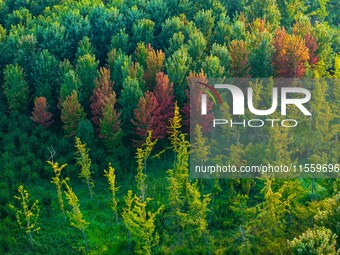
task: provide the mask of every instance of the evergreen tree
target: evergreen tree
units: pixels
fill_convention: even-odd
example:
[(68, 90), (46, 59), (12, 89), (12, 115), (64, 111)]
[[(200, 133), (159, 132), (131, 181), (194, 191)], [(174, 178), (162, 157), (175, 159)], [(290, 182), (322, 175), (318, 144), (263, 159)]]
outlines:
[(122, 131), (120, 127), (120, 113), (116, 113), (118, 112), (114, 109), (114, 104), (108, 103), (103, 106), (102, 111), (102, 118), (99, 120), (100, 124), (100, 137), (104, 139), (104, 142), (110, 151), (111, 151), (120, 144), (122, 133)]
[(249, 51), (245, 42), (241, 40), (233, 40), (230, 45), (230, 57), (232, 69), (231, 72), (232, 77), (248, 77), (249, 75), (250, 67), (248, 59)]
[(94, 55), (88, 54), (87, 54), (80, 56), (77, 60), (77, 64), (75, 70), (78, 75), (79, 78), (82, 85), (79, 89), (79, 100), (83, 106), (87, 109), (89, 108), (89, 102), (90, 96), (91, 96), (95, 86), (95, 79), (96, 79), (98, 75), (98, 71), (97, 70), (99, 62), (97, 61), (96, 60)]
[(334, 255), (339, 254), (340, 250), (336, 251), (336, 234), (333, 234), (332, 231), (324, 227), (317, 227), (313, 229), (309, 229), (305, 232), (301, 234), (298, 238), (295, 238), (291, 241), (289, 241), (289, 246), (291, 247), (293, 254), (299, 255), (316, 254), (325, 254)]
[(78, 125), (81, 120), (85, 118), (86, 115), (82, 107), (79, 103), (78, 100), (77, 93), (75, 90), (70, 94), (72, 95), (67, 96), (65, 100), (61, 103), (62, 110), (61, 115), (61, 120), (63, 123), (63, 128), (67, 137), (73, 136), (76, 134)]
[(63, 102), (66, 98), (68, 96), (74, 91), (77, 91), (78, 94), (82, 86), (82, 84), (79, 78), (79, 77), (75, 71), (71, 69), (72, 70), (67, 71), (63, 76), (63, 81), (60, 87), (60, 101)]
[(188, 54), (188, 50), (186, 47), (182, 46), (182, 47), (173, 53), (168, 59), (165, 64), (169, 77), (170, 80), (173, 81), (174, 85), (174, 89), (176, 97), (182, 103), (185, 99), (185, 88), (184, 84), (185, 78), (188, 74), (191, 66), (192, 59)]
[(25, 112), (27, 110), (29, 101), (29, 87), (27, 83), (24, 78), (24, 73), (22, 68), (17, 65), (7, 65), (4, 71), (4, 82), (3, 86), (4, 90), (4, 94), (7, 100), (8, 105), (10, 110), (13, 111)]
[(57, 96), (59, 83), (58, 66), (58, 62), (54, 55), (53, 55), (47, 50), (43, 50), (37, 57), (34, 63), (33, 69), (33, 73), (32, 78), (33, 76), (34, 92), (34, 97), (45, 97), (47, 101), (52, 106), (50, 107), (55, 107), (57, 102)]
[(153, 89), (156, 83), (155, 82), (156, 74), (162, 71), (165, 57), (165, 54), (161, 51), (163, 50), (156, 50), (156, 51), (149, 45), (148, 44), (147, 50), (148, 54), (146, 60), (146, 66), (147, 68), (145, 73), (144, 78), (146, 82), (147, 88), (152, 89)]
[(122, 119), (121, 117), (122, 122), (122, 126), (124, 130), (125, 130), (127, 134), (131, 133), (132, 125), (130, 121), (133, 117), (134, 111), (140, 99), (143, 95), (143, 93), (141, 89), (137, 79), (133, 79), (129, 77), (124, 81), (123, 87), (120, 98), (119, 97), (118, 101), (121, 107)]

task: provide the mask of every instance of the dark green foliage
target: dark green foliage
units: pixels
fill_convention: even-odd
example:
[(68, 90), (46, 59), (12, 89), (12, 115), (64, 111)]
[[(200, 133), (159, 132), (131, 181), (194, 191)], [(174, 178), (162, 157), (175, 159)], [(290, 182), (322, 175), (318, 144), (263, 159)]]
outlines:
[(263, 38), (260, 43), (257, 47), (252, 49), (249, 55), (249, 61), (252, 68), (251, 68), (250, 72), (251, 76), (256, 78), (271, 77), (273, 74), (273, 70), (271, 60), (272, 62), (272, 55), (274, 50), (270, 43), (270, 42), (267, 38)]
[(4, 86), (3, 84), (4, 93), (6, 97), (9, 108), (11, 111), (15, 111), (24, 112), (27, 110), (29, 101), (29, 88), (27, 83), (24, 78), (24, 74), (23, 69), (16, 65), (7, 65), (4, 71)]
[(48, 50), (44, 50), (38, 55), (34, 63), (33, 68), (33, 75), (32, 75), (34, 90), (34, 94), (36, 98), (41, 96), (46, 98), (52, 108), (56, 107), (57, 100), (59, 91), (57, 92), (59, 83), (58, 66), (58, 61)]

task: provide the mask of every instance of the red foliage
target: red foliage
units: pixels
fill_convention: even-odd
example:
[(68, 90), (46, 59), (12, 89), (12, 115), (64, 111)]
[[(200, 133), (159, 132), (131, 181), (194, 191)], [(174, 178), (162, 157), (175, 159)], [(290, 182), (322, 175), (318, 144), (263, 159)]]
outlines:
[(136, 146), (140, 145), (142, 141), (146, 138), (148, 131), (152, 131), (152, 139), (156, 139), (164, 137), (163, 130), (163, 125), (160, 114), (160, 108), (156, 97), (153, 92), (146, 91), (143, 97), (140, 99), (136, 109), (134, 111), (134, 118), (131, 122), (135, 127), (135, 134), (141, 138), (141, 140), (134, 140)]
[(319, 59), (316, 53), (317, 49), (318, 49), (318, 45), (315, 38), (310, 35), (310, 33), (307, 33), (305, 36), (305, 44), (309, 51), (309, 59), (308, 61), (310, 65), (315, 65), (318, 61)]
[(101, 68), (100, 71), (100, 76), (95, 81), (95, 88), (93, 92), (93, 94), (90, 99), (91, 103), (90, 108), (91, 108), (92, 116), (92, 120), (95, 125), (96, 125), (98, 129), (100, 125), (100, 119), (102, 119), (103, 115), (103, 110), (105, 106), (105, 105), (110, 104), (114, 105), (116, 102), (116, 97), (114, 92), (112, 88), (113, 88), (113, 84), (111, 80), (110, 79), (110, 70), (106, 68)]
[(156, 86), (154, 91), (154, 95), (156, 98), (159, 105), (159, 117), (163, 125), (159, 125), (159, 131), (158, 131), (161, 136), (164, 137), (167, 132), (167, 126), (169, 126), (169, 122), (172, 117), (173, 117), (174, 111), (174, 104), (173, 100), (174, 98), (173, 83), (169, 84), (169, 80), (167, 75), (166, 75), (162, 72), (156, 74)]
[(299, 36), (294, 34), (292, 35), (287, 34), (284, 28), (277, 30), (273, 43), (275, 50), (273, 58), (273, 66), (277, 76), (282, 77), (286, 77), (290, 78), (293, 77), (300, 78), (304, 76), (305, 70), (304, 65), (305, 61), (309, 60), (309, 51), (305, 44), (304, 40)]
[(31, 119), (36, 123), (41, 125), (45, 127), (47, 127), (53, 122), (52, 118), (53, 114), (47, 111), (48, 106), (47, 105), (46, 98), (44, 97), (39, 97), (35, 99), (34, 106), (34, 112), (33, 110)]

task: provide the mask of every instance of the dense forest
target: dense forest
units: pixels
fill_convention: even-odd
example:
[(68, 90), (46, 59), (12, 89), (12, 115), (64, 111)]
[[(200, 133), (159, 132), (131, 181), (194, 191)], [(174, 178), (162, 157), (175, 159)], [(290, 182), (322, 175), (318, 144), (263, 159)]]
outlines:
[[(260, 161), (274, 164), (305, 163), (325, 163), (339, 166), (340, 152), (339, 136), (340, 132), (340, 2), (336, 0), (196, 0), (40, 0), (34, 1), (0, 0), (0, 254), (264, 254), (331, 255), (340, 254), (340, 182), (338, 178), (234, 178), (194, 179), (189, 176), (189, 157), (207, 160), (214, 142), (204, 138), (205, 126), (195, 125), (194, 139), (189, 140), (190, 118), (189, 96), (190, 78), (206, 81), (210, 78), (307, 78), (320, 79), (310, 89), (314, 98), (310, 105), (312, 117), (303, 119), (301, 126), (291, 129), (277, 127), (257, 132), (235, 128), (227, 129), (226, 156), (215, 159), (222, 164), (226, 163), (239, 166)], [(258, 81), (251, 85), (255, 91), (254, 102), (261, 108), (270, 98), (268, 88)], [(223, 102), (223, 113), (229, 117), (231, 104)]]

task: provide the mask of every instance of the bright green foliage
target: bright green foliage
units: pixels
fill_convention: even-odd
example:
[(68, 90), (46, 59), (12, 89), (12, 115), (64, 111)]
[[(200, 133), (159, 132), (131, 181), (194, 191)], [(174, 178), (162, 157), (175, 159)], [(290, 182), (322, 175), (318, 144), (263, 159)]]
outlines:
[(170, 139), (172, 147), (172, 148), (174, 151), (176, 153), (179, 147), (180, 141), (179, 139), (181, 131), (180, 130), (182, 126), (182, 118), (179, 111), (179, 108), (176, 101), (175, 105), (173, 118), (170, 119), (170, 125), (168, 129), (168, 133), (170, 134)]
[(225, 69), (221, 64), (221, 62), (219, 58), (211, 55), (206, 57), (204, 62), (202, 64), (202, 68), (207, 77), (212, 78), (222, 78), (224, 77)]
[[(264, 202), (258, 205), (256, 217), (252, 220), (248, 229), (250, 235), (255, 235), (258, 239), (258, 241), (263, 245), (257, 245), (254, 247), (257, 251), (258, 254), (268, 254), (269, 251), (277, 250), (280, 247), (284, 247), (285, 240), (284, 239), (284, 223), (283, 218), (287, 209), (289, 205), (287, 201), (283, 201), (282, 194), (282, 190), (275, 192), (273, 189), (273, 180), (269, 179), (265, 180), (265, 185), (261, 192), (264, 194)], [(274, 239), (270, 237), (274, 235)]]
[(135, 157), (137, 162), (137, 174), (135, 178), (137, 183), (137, 187), (140, 192), (140, 197), (143, 202), (146, 196), (146, 188), (147, 190), (146, 180), (147, 174), (146, 176), (147, 165), (147, 161), (154, 147), (157, 142), (157, 139), (153, 141), (151, 139), (152, 135), (152, 131), (149, 131), (144, 144), (141, 147), (137, 148), (136, 155)]
[(152, 254), (152, 248), (156, 246), (159, 242), (159, 236), (157, 232), (155, 232), (155, 220), (157, 215), (162, 211), (163, 207), (159, 207), (157, 211), (153, 213), (146, 209), (148, 203), (151, 199), (142, 200), (135, 195), (133, 197), (131, 189), (129, 190), (127, 195), (124, 198), (126, 205), (123, 211), (122, 216), (125, 224), (136, 243), (135, 254), (150, 255)]
[(146, 44), (152, 43), (153, 39), (153, 33), (155, 25), (156, 24), (152, 21), (148, 19), (140, 19), (133, 25), (132, 30), (133, 37), (132, 37), (136, 44), (140, 42), (144, 42)]
[(317, 227), (313, 229), (309, 229), (297, 238), (295, 238), (291, 241), (288, 242), (292, 250), (292, 254), (301, 255), (316, 255), (321, 254), (334, 255), (339, 254), (340, 250), (336, 251), (336, 235), (332, 233), (332, 231), (324, 227)]
[(188, 54), (188, 48), (184, 47), (181, 47), (181, 48), (174, 52), (169, 58), (165, 65), (169, 76), (169, 79), (174, 82), (175, 86), (182, 86), (185, 80), (185, 78), (189, 72), (192, 59)]
[(76, 55), (76, 59), (78, 59), (83, 56), (88, 54), (90, 55), (94, 54), (94, 48), (91, 43), (89, 37), (86, 36), (79, 42)]
[(170, 56), (166, 62), (165, 66), (168, 73), (169, 79), (170, 80), (174, 83), (174, 89), (176, 98), (181, 102), (185, 100), (186, 98), (184, 82), (185, 82), (185, 77), (189, 74), (191, 63), (192, 65), (192, 58), (189, 56), (187, 47), (182, 46), (181, 48), (176, 51)]
[(68, 72), (63, 75), (63, 82), (60, 87), (60, 99), (62, 103), (66, 98), (66, 97), (70, 96), (73, 91), (77, 91), (78, 94), (79, 92), (79, 90), (82, 86), (82, 84), (80, 80), (78, 75), (73, 70), (69, 70)]
[(259, 0), (255, 0), (253, 1), (252, 1), (248, 9), (247, 8), (247, 13), (251, 19), (261, 18), (261, 19), (265, 20), (269, 23), (275, 28), (279, 26), (281, 17), (281, 14), (278, 8), (277, 1), (275, 0), (263, 1)]
[(91, 200), (93, 199), (93, 192), (94, 182), (91, 175), (92, 175), (91, 168), (91, 160), (89, 156), (89, 149), (86, 148), (86, 144), (83, 144), (80, 139), (77, 136), (75, 139), (75, 147), (76, 149), (75, 158), (77, 162), (76, 165), (80, 166), (81, 170), (79, 174), (79, 178), (83, 179), (83, 180), (87, 185)]
[(110, 104), (103, 105), (102, 113), (103, 115), (101, 119), (99, 120), (100, 124), (100, 134), (104, 140), (104, 142), (107, 146), (109, 150), (114, 150), (112, 149), (118, 145), (119, 145), (120, 141), (121, 141), (122, 131), (120, 127), (120, 113), (119, 113), (114, 109), (114, 105)]
[(190, 33), (188, 43), (188, 52), (192, 59), (193, 64), (193, 68), (194, 70), (198, 70), (201, 66), (201, 64), (200, 64), (203, 59), (207, 46), (207, 42), (203, 34), (203, 33), (198, 30), (193, 31), (195, 32)]
[(212, 34), (212, 30), (214, 26), (214, 16), (212, 10), (203, 10), (196, 13), (194, 18), (195, 22), (195, 24), (198, 28), (203, 34), (206, 39), (207, 37), (207, 41), (209, 41)]
[(288, 128), (284, 129), (280, 128), (277, 124), (272, 128), (271, 128), (269, 132), (270, 136), (266, 151), (267, 157), (266, 155), (267, 161), (268, 163), (278, 165), (282, 164), (283, 165), (290, 165), (293, 161), (291, 157), (293, 153), (293, 151), (289, 149), (290, 144), (293, 142), (293, 139), (289, 133)]
[(118, 208), (117, 210), (118, 201), (116, 197), (116, 193), (119, 189), (119, 187), (116, 187), (116, 178), (115, 169), (109, 163), (109, 167), (108, 170), (104, 170), (104, 175), (107, 179), (109, 184), (109, 189), (111, 192), (112, 196), (111, 203), (111, 207), (115, 215), (116, 222), (118, 225)]
[(26, 191), (23, 185), (19, 185), (18, 190), (19, 195), (13, 197), (18, 201), (19, 205), (18, 206), (12, 205), (10, 205), (10, 208), (14, 210), (15, 212), (17, 223), (18, 223), (20, 228), (24, 230), (25, 232), (29, 237), (30, 246), (32, 247), (33, 245), (33, 238), (32, 234), (40, 230), (40, 227), (37, 227), (37, 221), (39, 217), (40, 209), (38, 200), (36, 200), (32, 203), (30, 200), (30, 196), (27, 190)]
[(70, 207), (70, 210), (66, 211), (67, 214), (69, 218), (70, 224), (73, 227), (77, 229), (82, 232), (84, 245), (85, 245), (85, 252), (87, 255), (88, 251), (88, 246), (85, 231), (88, 226), (90, 223), (84, 220), (83, 215), (80, 209), (79, 199), (68, 184), (66, 180), (63, 180), (63, 184), (65, 185), (66, 191), (64, 191), (66, 196), (66, 198)]
[(59, 166), (58, 162), (48, 161), (47, 162), (53, 169), (55, 175), (52, 179), (51, 183), (53, 183), (56, 185), (57, 191), (57, 196), (59, 204), (59, 206), (65, 219), (66, 219), (65, 211), (64, 206), (64, 201), (62, 195), (62, 188), (63, 180), (68, 180), (68, 178), (62, 179), (61, 177), (61, 173), (63, 169), (68, 165), (66, 164), (64, 164)]
[(29, 87), (27, 83), (24, 78), (24, 73), (22, 68), (17, 65), (7, 65), (4, 71), (4, 82), (3, 86), (8, 105), (10, 110), (13, 111), (25, 112), (27, 109), (29, 101)]
[(77, 93), (74, 89), (71, 94), (71, 95), (67, 96), (65, 100), (61, 103), (62, 111), (61, 116), (61, 120), (63, 123), (63, 128), (67, 137), (74, 136), (76, 133), (79, 122), (84, 119), (86, 115), (81, 105), (79, 104), (78, 99)]
[(182, 32), (177, 32), (179, 33), (174, 33), (172, 37), (170, 38), (169, 42), (169, 46), (166, 51), (166, 55), (169, 56), (173, 54), (176, 51), (181, 48), (184, 43), (184, 40), (185, 38)]
[(210, 147), (211, 146), (207, 145), (207, 138), (204, 137), (202, 133), (202, 127), (198, 124), (197, 123), (195, 128), (194, 135), (194, 142), (192, 145), (191, 154), (192, 152), (192, 157), (194, 158), (195, 162), (201, 162), (202, 164), (208, 160), (209, 153)]
[(211, 52), (212, 55), (218, 57), (219, 61), (220, 59), (220, 64), (225, 70), (226, 72), (230, 67), (230, 57), (228, 49), (226, 46), (215, 43), (212, 47)]
[(98, 62), (93, 54), (87, 54), (80, 56), (77, 60), (77, 64), (75, 70), (78, 75), (81, 82), (81, 86), (79, 89), (79, 100), (83, 106), (87, 109), (89, 108), (89, 99), (92, 94), (94, 87), (95, 87), (94, 82), (98, 75), (98, 70), (97, 72), (99, 62)]

